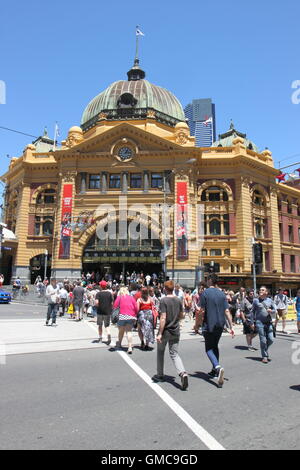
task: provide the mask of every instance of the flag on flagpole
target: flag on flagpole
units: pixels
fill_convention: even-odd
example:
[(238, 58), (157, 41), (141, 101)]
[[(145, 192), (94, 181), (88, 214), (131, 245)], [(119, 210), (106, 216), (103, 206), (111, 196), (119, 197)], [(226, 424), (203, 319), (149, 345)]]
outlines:
[(145, 36), (145, 35), (137, 26), (136, 31), (136, 36)]

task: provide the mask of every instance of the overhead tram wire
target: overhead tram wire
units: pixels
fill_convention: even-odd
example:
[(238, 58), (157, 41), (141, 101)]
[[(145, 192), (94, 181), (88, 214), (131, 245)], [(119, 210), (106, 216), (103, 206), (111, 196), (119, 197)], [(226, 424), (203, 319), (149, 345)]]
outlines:
[(1, 126), (0, 125), (0, 129), (1, 129), (13, 132), (27, 136), (35, 138), (35, 139), (39, 137), (29, 134), (23, 132), (8, 128)]
[(300, 153), (296, 154), (295, 154), (291, 156), (290, 156), (280, 159), (277, 160), (278, 162), (279, 169), (281, 169), (280, 166), (280, 164), (284, 161), (300, 156)]

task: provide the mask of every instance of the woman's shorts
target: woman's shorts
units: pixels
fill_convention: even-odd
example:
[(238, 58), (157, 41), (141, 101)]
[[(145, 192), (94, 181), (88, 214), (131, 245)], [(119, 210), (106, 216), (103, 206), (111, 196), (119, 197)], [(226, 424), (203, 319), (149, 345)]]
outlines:
[(118, 327), (130, 326), (134, 327), (133, 326), (136, 321), (136, 319), (127, 319), (125, 320), (119, 320), (117, 324)]

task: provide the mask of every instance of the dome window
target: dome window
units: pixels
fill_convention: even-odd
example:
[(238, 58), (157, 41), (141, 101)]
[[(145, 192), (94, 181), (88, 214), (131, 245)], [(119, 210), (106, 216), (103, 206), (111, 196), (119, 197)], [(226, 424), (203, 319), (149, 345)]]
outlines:
[(119, 108), (131, 108), (136, 106), (137, 102), (137, 101), (131, 93), (123, 93), (119, 98), (117, 102), (118, 109)]

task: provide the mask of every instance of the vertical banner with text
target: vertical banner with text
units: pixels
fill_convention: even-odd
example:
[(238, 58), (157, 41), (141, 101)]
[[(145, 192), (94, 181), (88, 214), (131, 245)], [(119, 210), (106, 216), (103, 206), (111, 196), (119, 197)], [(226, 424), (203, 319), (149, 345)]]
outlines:
[(188, 258), (188, 239), (187, 226), (188, 220), (187, 182), (177, 182), (177, 213), (176, 224), (177, 246), (177, 260), (184, 260)]
[(70, 259), (70, 239), (72, 231), (71, 229), (72, 211), (72, 202), (73, 184), (64, 184), (63, 189), (62, 209), (61, 220), (60, 244), (59, 253), (59, 259)]

